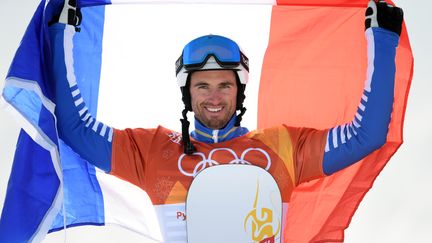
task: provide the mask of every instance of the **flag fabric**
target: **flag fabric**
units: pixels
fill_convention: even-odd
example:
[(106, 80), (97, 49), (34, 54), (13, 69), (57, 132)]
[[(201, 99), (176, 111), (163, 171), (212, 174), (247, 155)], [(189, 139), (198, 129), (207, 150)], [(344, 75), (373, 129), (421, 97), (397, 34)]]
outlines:
[[(54, 105), (50, 85), (47, 81), (48, 75), (46, 68), (47, 61), (46, 56), (49, 52), (48, 43), (45, 37), (47, 33), (44, 29), (44, 19), (53, 13), (53, 5), (45, 6), (44, 0), (36, 10), (10, 68), (2, 97), (9, 104), (9, 108), (17, 114), (24, 129), (20, 132), (11, 175), (8, 183), (8, 187), (0, 222), (0, 242), (18, 242), (41, 241), (50, 227), (53, 220), (61, 208), (63, 189), (61, 168), (59, 158), (59, 143), (55, 126)], [(39, 234), (34, 232), (44, 232)]]
[[(57, 136), (56, 119), (54, 114), (55, 104), (53, 93), (54, 82), (49, 75), (51, 57), (49, 23), (62, 9), (63, 1), (41, 1), (17, 51), (8, 73), (2, 96), (2, 100), (12, 112), (16, 114), (23, 128), (19, 137), (0, 222), (0, 242), (41, 242), (47, 233), (70, 227), (84, 225), (94, 225), (117, 224), (156, 240), (161, 239), (155, 214), (152, 210), (147, 210), (145, 205), (151, 205), (147, 196), (129, 184), (125, 186), (117, 181), (121, 180), (97, 172), (95, 168), (80, 157)], [(104, 25), (104, 7), (99, 5), (107, 4), (107, 1), (82, 1), (81, 6), (93, 6), (82, 10), (86, 20), (81, 27), (80, 34), (73, 37), (70, 44), (72, 64), (74, 68), (76, 81), (80, 85), (81, 95), (85, 99), (90, 112), (96, 116), (101, 62), (103, 29)], [(130, 200), (128, 207), (121, 207), (121, 205)], [(137, 196), (125, 199), (124, 194)], [(71, 33), (65, 30), (65, 35)]]
[[(62, 0), (42, 0), (34, 15), (12, 62), (1, 98), (18, 117), (23, 128), (19, 138), (0, 222), (0, 242), (40, 242), (47, 233), (74, 226), (116, 224), (158, 241), (162, 240), (156, 217), (147, 195), (139, 189), (112, 176), (102, 173), (82, 159), (58, 138), (54, 113), (55, 101), (52, 94), (54, 82), (49, 75), (51, 57), (48, 22), (62, 9)], [(366, 69), (366, 49), (362, 22), (367, 0), (349, 0), (303, 1), (286, 0), (277, 2), (278, 6), (273, 7), (269, 42), (263, 65), (258, 104), (258, 126), (264, 127), (279, 123), (295, 126), (326, 128), (346, 122), (353, 116), (362, 92)], [(285, 232), (286, 242), (343, 241), (343, 231), (347, 226), (359, 203), (383, 167), (401, 144), (403, 119), (407, 96), (412, 75), (412, 56), (405, 28), (400, 41), (397, 57), (397, 76), (394, 111), (386, 145), (356, 165), (325, 179), (308, 183), (299, 187), (292, 196)], [(71, 59), (82, 96), (94, 117), (97, 113), (98, 96), (105, 15), (103, 6), (98, 5), (131, 2), (153, 2), (149, 0), (123, 0), (78, 0), (78, 6), (82, 7), (84, 19), (80, 35), (74, 35), (65, 28), (64, 35), (71, 35)], [(273, 3), (267, 0), (257, 0), (256, 3)], [(271, 97), (276, 98), (285, 102), (272, 102)], [(183, 2), (203, 2), (197, 0)]]
[[(282, 0), (273, 8), (269, 42), (264, 59), (262, 68), (258, 107), (258, 127), (267, 127), (282, 123), (292, 126), (300, 126), (324, 129), (351, 122), (356, 112), (366, 78), (367, 54), (364, 33), (364, 13), (368, 0), (348, 1), (322, 1), (312, 0), (306, 1)], [(396, 64), (397, 68), (396, 77), (394, 106), (386, 144), (365, 158), (360, 162), (331, 176), (303, 184), (296, 188), (291, 197), (284, 235), (288, 242), (339, 242), (344, 240), (344, 232), (361, 201), (382, 169), (401, 145), (403, 140), (402, 135), (403, 123), (409, 89), (412, 78), (413, 58), (406, 29), (404, 26), (397, 51)]]

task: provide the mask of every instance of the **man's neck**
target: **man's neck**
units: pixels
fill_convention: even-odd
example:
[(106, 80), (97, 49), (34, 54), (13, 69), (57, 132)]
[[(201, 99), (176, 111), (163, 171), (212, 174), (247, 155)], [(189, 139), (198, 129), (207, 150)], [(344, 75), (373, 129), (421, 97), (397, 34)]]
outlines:
[(217, 143), (227, 141), (234, 138), (241, 136), (247, 133), (249, 129), (242, 127), (238, 127), (234, 126), (236, 122), (236, 115), (234, 115), (224, 127), (220, 129), (212, 129), (205, 126), (200, 121), (195, 118), (195, 130), (191, 132), (191, 135), (195, 140), (206, 143)]

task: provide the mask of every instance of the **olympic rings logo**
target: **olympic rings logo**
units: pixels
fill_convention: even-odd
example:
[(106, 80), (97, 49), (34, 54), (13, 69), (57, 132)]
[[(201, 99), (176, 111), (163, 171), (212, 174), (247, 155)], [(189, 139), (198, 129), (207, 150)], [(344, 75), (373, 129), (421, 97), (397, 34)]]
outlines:
[(215, 165), (219, 165), (219, 162), (213, 159), (215, 153), (219, 151), (228, 151), (234, 158), (226, 164), (236, 164), (253, 165), (253, 163), (245, 159), (247, 154), (252, 151), (257, 151), (263, 154), (267, 160), (267, 164), (264, 169), (268, 171), (271, 166), (271, 159), (268, 153), (264, 150), (260, 148), (249, 148), (243, 151), (243, 152), (239, 158), (235, 152), (231, 149), (227, 148), (216, 148), (211, 150), (207, 159), (205, 154), (201, 152), (196, 152), (192, 154), (201, 157), (201, 161), (196, 164), (192, 173), (188, 172), (183, 169), (183, 163), (185, 158), (189, 158), (184, 153), (179, 157), (178, 162), (178, 166), (179, 170), (182, 174), (187, 176), (194, 177), (200, 172), (208, 167), (214, 166)]

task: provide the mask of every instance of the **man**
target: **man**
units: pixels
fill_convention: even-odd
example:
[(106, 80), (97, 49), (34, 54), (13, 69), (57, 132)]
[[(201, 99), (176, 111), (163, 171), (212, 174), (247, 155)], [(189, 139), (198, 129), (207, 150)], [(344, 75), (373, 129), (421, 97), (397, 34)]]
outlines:
[[(73, 66), (68, 61), (70, 51), (67, 46), (74, 33), (74, 27), (57, 24), (51, 27), (54, 62), (53, 75), (56, 81), (56, 112), (60, 137), (87, 161), (111, 174), (137, 185), (148, 193), (161, 219), (161, 228), (166, 242), (187, 240), (177, 232), (185, 232), (185, 227), (179, 222), (169, 225), (164, 213), (173, 209), (183, 212), (187, 191), (194, 177), (205, 168), (218, 164), (237, 163), (241, 164), (248, 163), (264, 168), (275, 178), (281, 192), (285, 209), (289, 203), (291, 193), (296, 186), (309, 180), (332, 174), (354, 163), (383, 145), (385, 141), (392, 110), (395, 68), (394, 59), (402, 22), (402, 13), (400, 9), (389, 6), (383, 1), (377, 3), (371, 1), (366, 12), (366, 34), (370, 53), (367, 79), (357, 113), (352, 122), (326, 130), (288, 127), (284, 125), (252, 132), (240, 125), (245, 109), (243, 105), (244, 93), (248, 78), (248, 59), (235, 42), (225, 37), (214, 35), (200, 37), (187, 44), (176, 64), (176, 73), (185, 106), (182, 122), (182, 135), (160, 126), (154, 129), (135, 129), (117, 130), (95, 120), (87, 109), (75, 81)], [(59, 22), (75, 25), (77, 21), (74, 7), (66, 4)], [(195, 113), (195, 130), (189, 134), (189, 122), (186, 115), (189, 110)], [(64, 29), (70, 34), (63, 34)]]

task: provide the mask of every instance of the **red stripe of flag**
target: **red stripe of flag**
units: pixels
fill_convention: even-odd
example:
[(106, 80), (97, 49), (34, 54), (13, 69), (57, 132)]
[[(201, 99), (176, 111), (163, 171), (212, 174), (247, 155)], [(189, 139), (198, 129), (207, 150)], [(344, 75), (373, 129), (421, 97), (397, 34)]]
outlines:
[[(263, 128), (283, 123), (293, 126), (328, 128), (351, 121), (357, 109), (363, 91), (367, 64), (366, 41), (364, 35), (364, 14), (367, 0), (341, 1), (304, 1), (282, 0), (277, 2), (286, 6), (273, 6), (269, 43), (264, 60), (260, 86), (258, 110), (258, 127)], [(344, 231), (348, 226), (358, 206), (380, 172), (402, 143), (403, 122), (413, 70), (413, 58), (407, 32), (404, 26), (397, 53), (396, 62), (397, 66), (394, 109), (386, 144), (357, 164), (326, 178), (316, 180), (300, 185), (294, 192), (290, 201), (284, 236), (286, 242), (320, 242), (329, 241), (338, 242), (343, 241)]]

